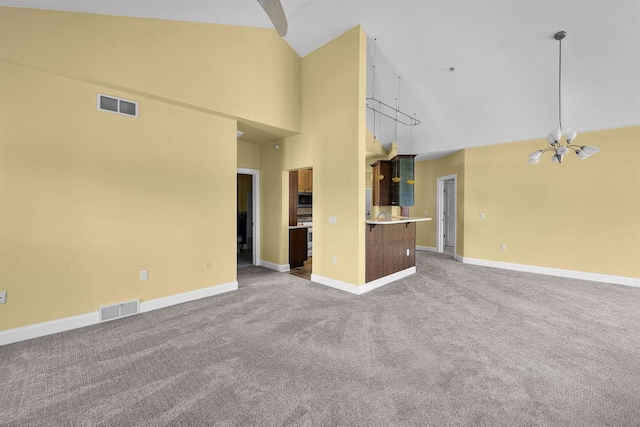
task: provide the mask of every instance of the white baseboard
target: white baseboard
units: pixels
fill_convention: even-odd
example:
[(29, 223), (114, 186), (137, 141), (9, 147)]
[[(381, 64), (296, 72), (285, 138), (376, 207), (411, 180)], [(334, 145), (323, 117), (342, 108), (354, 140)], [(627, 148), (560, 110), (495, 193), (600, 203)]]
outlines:
[[(53, 334), (67, 331), (100, 323), (98, 311), (88, 313), (54, 320), (3, 331), (0, 331), (0, 346)], [(146, 312), (161, 308), (223, 293), (238, 289), (237, 281), (193, 291), (147, 301), (140, 302), (140, 312)]]
[(99, 323), (99, 311), (54, 320), (3, 331), (0, 331), (0, 346), (62, 332), (88, 326)]
[(470, 258), (466, 257), (460, 257), (463, 263), (511, 270), (556, 276), (561, 277), (621, 285), (637, 287), (640, 287), (640, 278), (610, 275), (553, 268), (502, 262)]
[(457, 254), (454, 254), (454, 259), (458, 261), (463, 262), (464, 258), (461, 256)]
[(260, 260), (259, 265), (266, 268), (280, 272), (286, 272), (290, 271), (290, 264), (283, 264), (281, 265), (269, 262), (264, 260)]
[(340, 281), (311, 273), (311, 281), (317, 283), (330, 287), (358, 295), (360, 292), (359, 290), (360, 286)]
[(311, 275), (311, 281), (320, 284), (357, 295), (361, 295), (372, 290), (390, 283), (413, 274), (416, 273), (416, 267), (413, 267), (406, 269), (361, 285), (360, 286), (344, 282), (314, 274)]
[(238, 289), (238, 281), (227, 283), (183, 293), (146, 301), (141, 302), (140, 307), (140, 312), (142, 313), (179, 304), (204, 298), (236, 290)]
[(437, 248), (435, 247), (420, 246), (416, 246), (416, 251), (420, 251), (433, 252), (437, 253)]
[(416, 273), (416, 267), (414, 266), (409, 268), (408, 268), (384, 277), (366, 283), (362, 286), (360, 286), (361, 290), (361, 294), (385, 285)]

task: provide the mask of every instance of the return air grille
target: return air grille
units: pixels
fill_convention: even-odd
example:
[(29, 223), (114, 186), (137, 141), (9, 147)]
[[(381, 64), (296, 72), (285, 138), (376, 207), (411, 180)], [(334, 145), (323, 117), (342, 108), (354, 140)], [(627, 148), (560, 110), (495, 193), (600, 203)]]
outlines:
[(135, 314), (139, 312), (139, 300), (133, 300), (131, 301), (125, 302), (108, 306), (100, 307), (99, 311), (100, 317), (100, 321), (106, 321)]
[(98, 93), (97, 96), (97, 109), (101, 111), (105, 111), (132, 117), (139, 117), (139, 106), (137, 102), (123, 99)]

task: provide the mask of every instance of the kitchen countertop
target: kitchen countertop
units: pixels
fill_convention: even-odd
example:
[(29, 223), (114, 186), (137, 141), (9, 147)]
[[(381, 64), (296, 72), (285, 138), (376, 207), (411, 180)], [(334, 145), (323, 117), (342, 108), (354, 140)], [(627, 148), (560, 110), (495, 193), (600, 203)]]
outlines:
[(304, 224), (300, 223), (297, 225), (293, 226), (289, 226), (289, 229), (296, 229), (307, 228), (311, 228), (314, 226), (311, 224)]
[(433, 218), (425, 217), (410, 217), (394, 216), (392, 217), (386, 218), (370, 219), (365, 221), (366, 224), (388, 224), (405, 223), (414, 222), (429, 221)]

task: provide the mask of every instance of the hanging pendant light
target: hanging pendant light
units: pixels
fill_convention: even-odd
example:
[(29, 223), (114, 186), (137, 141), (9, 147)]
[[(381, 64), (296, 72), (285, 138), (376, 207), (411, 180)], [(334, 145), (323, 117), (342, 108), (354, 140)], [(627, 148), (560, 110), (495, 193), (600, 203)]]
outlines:
[(535, 151), (528, 156), (528, 163), (533, 164), (537, 164), (542, 156), (543, 152), (552, 151), (553, 155), (551, 161), (555, 163), (562, 163), (564, 156), (573, 150), (580, 159), (587, 158), (594, 154), (598, 153), (600, 149), (595, 147), (583, 146), (579, 146), (571, 144), (577, 136), (577, 132), (572, 129), (568, 129), (563, 133), (566, 140), (566, 145), (562, 144), (561, 139), (563, 135), (561, 102), (562, 64), (562, 41), (567, 35), (566, 31), (561, 31), (555, 34), (554, 38), (559, 41), (559, 72), (558, 101), (559, 127), (550, 132), (547, 136), (547, 141), (551, 146), (544, 149)]

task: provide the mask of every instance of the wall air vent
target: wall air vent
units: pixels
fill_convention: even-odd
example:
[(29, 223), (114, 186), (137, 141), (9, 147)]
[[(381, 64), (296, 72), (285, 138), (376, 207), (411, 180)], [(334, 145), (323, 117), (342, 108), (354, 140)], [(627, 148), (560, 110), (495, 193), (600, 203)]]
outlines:
[(139, 312), (139, 300), (134, 300), (126, 302), (120, 303), (108, 306), (104, 306), (99, 308), (100, 321), (106, 321), (128, 316)]
[(105, 111), (132, 117), (139, 117), (139, 105), (137, 102), (123, 99), (98, 93), (97, 96), (97, 109), (101, 111)]

